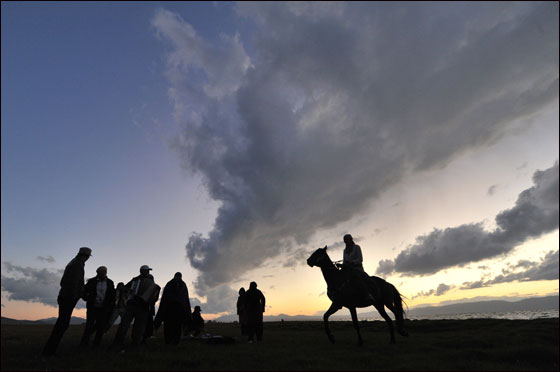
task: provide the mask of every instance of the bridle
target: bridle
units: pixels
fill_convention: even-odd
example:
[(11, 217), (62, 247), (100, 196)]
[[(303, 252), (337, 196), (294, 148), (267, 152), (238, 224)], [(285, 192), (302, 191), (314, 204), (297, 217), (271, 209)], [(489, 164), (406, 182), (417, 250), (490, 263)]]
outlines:
[(320, 257), (315, 260), (314, 265), (321, 267), (319, 266), (323, 263), (321, 262), (324, 261), (328, 262), (332, 265), (334, 266), (334, 264), (330, 259), (326, 253), (325, 254), (320, 256)]

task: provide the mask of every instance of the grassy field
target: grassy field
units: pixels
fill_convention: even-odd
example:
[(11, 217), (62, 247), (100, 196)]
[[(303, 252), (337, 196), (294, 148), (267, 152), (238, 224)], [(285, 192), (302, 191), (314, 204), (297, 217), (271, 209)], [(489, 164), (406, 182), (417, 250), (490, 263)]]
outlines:
[(207, 325), (207, 332), (236, 338), (236, 343), (231, 345), (211, 345), (198, 340), (183, 341), (179, 346), (164, 345), (162, 328), (139, 350), (118, 354), (106, 350), (116, 331), (115, 327), (106, 335), (100, 350), (82, 350), (77, 347), (84, 326), (70, 326), (58, 349), (59, 357), (44, 361), (38, 356), (53, 326), (31, 325), (3, 325), (1, 329), (1, 370), (8, 370), (485, 370), (559, 370), (559, 319), (515, 320), (474, 319), (470, 320), (406, 320), (406, 327), (411, 335), (407, 338), (397, 335), (397, 343), (390, 345), (386, 325), (381, 321), (360, 322), (365, 345), (359, 348), (352, 322), (331, 322), (331, 328), (338, 341), (333, 345), (328, 342), (321, 322), (305, 322), (265, 323), (264, 340), (260, 343), (249, 344), (240, 336), (237, 324), (211, 323)]

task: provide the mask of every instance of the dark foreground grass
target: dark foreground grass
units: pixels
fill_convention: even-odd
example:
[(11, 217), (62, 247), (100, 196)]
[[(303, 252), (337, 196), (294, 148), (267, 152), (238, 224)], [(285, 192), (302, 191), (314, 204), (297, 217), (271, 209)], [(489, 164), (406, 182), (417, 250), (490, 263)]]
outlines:
[(238, 324), (211, 323), (206, 326), (208, 332), (237, 338), (233, 345), (211, 345), (201, 341), (184, 341), (178, 346), (165, 346), (161, 329), (140, 350), (117, 354), (106, 350), (116, 331), (115, 327), (106, 335), (101, 350), (82, 350), (77, 347), (84, 326), (70, 326), (64, 337), (58, 350), (58, 357), (44, 361), (38, 356), (53, 326), (37, 325), (3, 325), (1, 329), (1, 370), (298, 370), (484, 370), (559, 370), (559, 319), (517, 320), (472, 319), (468, 320), (424, 320), (406, 321), (406, 327), (411, 335), (407, 338), (397, 336), (397, 343), (391, 346), (385, 322), (360, 322), (365, 345), (359, 348), (352, 322), (331, 322), (331, 328), (337, 339), (335, 346), (329, 343), (324, 333), (322, 322), (305, 322), (265, 323), (264, 339), (261, 343), (247, 344), (246, 339), (239, 337)]

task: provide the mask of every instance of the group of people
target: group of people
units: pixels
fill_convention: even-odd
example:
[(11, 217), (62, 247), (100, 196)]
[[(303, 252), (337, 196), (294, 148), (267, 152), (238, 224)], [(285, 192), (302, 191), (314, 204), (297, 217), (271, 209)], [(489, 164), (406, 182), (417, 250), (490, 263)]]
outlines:
[[(185, 335), (192, 332), (195, 337), (203, 331), (204, 325), (200, 306), (196, 306), (192, 313), (187, 287), (179, 272), (165, 285), (157, 314), (155, 314), (155, 305), (159, 297), (161, 287), (155, 283), (154, 278), (150, 273), (152, 269), (146, 265), (140, 266), (140, 275), (133, 278), (126, 284), (120, 282), (115, 289), (113, 281), (107, 277), (107, 269), (104, 265), (97, 268), (97, 275), (84, 283), (84, 271), (85, 263), (92, 255), (92, 250), (87, 247), (82, 247), (75, 258), (67, 265), (60, 283), (61, 287), (57, 300), (59, 307), (59, 315), (42, 353), (44, 357), (54, 355), (63, 335), (68, 328), (73, 310), (81, 297), (87, 303), (87, 315), (86, 324), (80, 345), (84, 347), (88, 346), (90, 337), (95, 331), (94, 347), (99, 346), (103, 335), (113, 324), (119, 315), (121, 319), (112, 347), (122, 352), (126, 334), (133, 320), (132, 337), (132, 347), (137, 346), (164, 323), (164, 337), (166, 344), (178, 344), (183, 330)], [(265, 298), (262, 292), (257, 289), (257, 283), (252, 281), (247, 291), (241, 287), (237, 303), (237, 310), (242, 335), (247, 336), (248, 342), (252, 344), (255, 334), (258, 342), (262, 340), (263, 332), (263, 314), (265, 310)], [(347, 275), (350, 281), (372, 304), (374, 300), (365, 283), (368, 277), (363, 268), (361, 247), (355, 244), (351, 235), (347, 233), (343, 238), (345, 246), (341, 268)]]
[(239, 289), (239, 296), (237, 302), (237, 313), (239, 317), (239, 323), (241, 327), (241, 334), (248, 336), (248, 342), (252, 343), (256, 334), (257, 341), (261, 341), (263, 334), (263, 314), (265, 311), (265, 298), (262, 292), (257, 287), (257, 283), (253, 281), (250, 283), (249, 290), (245, 291), (243, 287)]
[(135, 347), (152, 335), (164, 323), (164, 339), (167, 344), (178, 344), (183, 330), (185, 335), (191, 333), (195, 336), (201, 333), (204, 327), (204, 320), (201, 315), (201, 307), (196, 305), (192, 313), (188, 290), (180, 271), (165, 285), (157, 314), (155, 312), (155, 305), (159, 298), (161, 287), (155, 283), (150, 267), (146, 265), (140, 266), (140, 275), (133, 278), (126, 284), (119, 282), (115, 288), (114, 282), (107, 276), (107, 267), (101, 266), (96, 269), (97, 275), (84, 283), (84, 271), (85, 263), (92, 255), (92, 249), (83, 246), (66, 267), (60, 283), (61, 287), (57, 300), (59, 307), (59, 314), (50, 336), (42, 352), (43, 356), (53, 356), (61, 340), (70, 323), (71, 315), (80, 298), (86, 301), (86, 324), (79, 346), (87, 347), (92, 334), (95, 333), (93, 347), (99, 346), (104, 333), (109, 330), (119, 316), (121, 320), (111, 347), (119, 351), (124, 350), (125, 338), (129, 328), (133, 321), (131, 346)]

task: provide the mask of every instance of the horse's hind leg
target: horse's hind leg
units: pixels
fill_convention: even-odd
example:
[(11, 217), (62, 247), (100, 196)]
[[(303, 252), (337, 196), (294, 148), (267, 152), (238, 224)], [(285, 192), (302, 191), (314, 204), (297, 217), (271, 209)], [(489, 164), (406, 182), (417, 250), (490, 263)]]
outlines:
[(351, 315), (354, 327), (357, 333), (358, 337), (358, 345), (361, 346), (363, 345), (363, 341), (361, 335), (358, 322), (356, 310), (355, 308), (349, 308)]
[(408, 336), (408, 331), (407, 333), (404, 329), (404, 323), (402, 311), (398, 311), (393, 305), (394, 304), (385, 304), (389, 310), (391, 310), (395, 316), (397, 325), (397, 332), (402, 336)]
[(328, 318), (337, 311), (343, 307), (338, 305), (333, 302), (329, 308), (325, 313), (323, 317), (325, 329), (327, 335), (331, 343), (335, 344), (335, 339), (331, 332), (330, 331), (328, 324)]
[(390, 343), (393, 344), (396, 342), (395, 339), (393, 326), (392, 321), (388, 314), (386, 312), (383, 304), (379, 304), (381, 305), (375, 305), (375, 307), (378, 311), (380, 315), (384, 318), (387, 323), (389, 327), (390, 333)]

